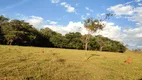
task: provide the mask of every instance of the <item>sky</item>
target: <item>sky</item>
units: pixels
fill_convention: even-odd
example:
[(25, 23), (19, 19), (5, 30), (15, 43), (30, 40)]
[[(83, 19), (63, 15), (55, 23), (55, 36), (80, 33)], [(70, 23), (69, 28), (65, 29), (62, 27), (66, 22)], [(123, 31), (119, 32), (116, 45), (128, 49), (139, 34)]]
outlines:
[(10, 18), (11, 19), (17, 19), (24, 20), (28, 22), (38, 29), (45, 28), (47, 27), (64, 35), (65, 34), (71, 32), (79, 32), (82, 34), (87, 34), (87, 32), (85, 28), (84, 29), (83, 21), (86, 19), (91, 17), (96, 18), (104, 18), (106, 13), (112, 13), (116, 15), (112, 17), (108, 20), (103, 22), (107, 25), (105, 27), (102, 31), (98, 31), (91, 35), (102, 35), (105, 37), (122, 42), (124, 45), (128, 45), (128, 48), (131, 49), (142, 48), (142, 1), (140, 0), (1, 0), (0, 3), (0, 15), (3, 15)]

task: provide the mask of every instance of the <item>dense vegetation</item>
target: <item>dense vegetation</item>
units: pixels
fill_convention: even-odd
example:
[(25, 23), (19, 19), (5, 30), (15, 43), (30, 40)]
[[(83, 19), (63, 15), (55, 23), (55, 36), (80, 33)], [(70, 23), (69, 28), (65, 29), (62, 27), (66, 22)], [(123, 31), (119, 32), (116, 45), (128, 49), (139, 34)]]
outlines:
[[(14, 45), (31, 46), (48, 47), (64, 48), (71, 49), (84, 49), (85, 47), (86, 41), (86, 37), (89, 35), (80, 35), (82, 34), (78, 32), (74, 33), (69, 33), (65, 35), (63, 35), (61, 34), (51, 30), (52, 29), (46, 28), (38, 30), (28, 23), (22, 20), (10, 20), (7, 18), (3, 16), (0, 16), (0, 44)], [(89, 41), (86, 43), (88, 44), (87, 47), (88, 50), (98, 50), (103, 51), (120, 52), (125, 52), (126, 48), (123, 44), (117, 41), (112, 40), (108, 38), (104, 37), (100, 35), (94, 37), (90, 35), (89, 37)]]

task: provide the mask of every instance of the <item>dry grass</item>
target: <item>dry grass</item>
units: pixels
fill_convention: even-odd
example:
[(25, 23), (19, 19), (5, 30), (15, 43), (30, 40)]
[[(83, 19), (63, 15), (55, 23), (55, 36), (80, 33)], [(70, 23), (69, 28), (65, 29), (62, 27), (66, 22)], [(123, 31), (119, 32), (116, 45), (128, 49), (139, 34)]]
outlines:
[[(10, 46), (6, 46), (0, 45), (0, 80), (138, 80), (142, 79), (142, 54), (134, 54), (134, 52), (128, 51), (127, 52), (123, 54), (119, 53), (105, 52), (92, 51), (76, 50), (62, 49), (46, 48), (30, 47)], [(125, 63), (129, 58), (131, 61), (131, 63)]]

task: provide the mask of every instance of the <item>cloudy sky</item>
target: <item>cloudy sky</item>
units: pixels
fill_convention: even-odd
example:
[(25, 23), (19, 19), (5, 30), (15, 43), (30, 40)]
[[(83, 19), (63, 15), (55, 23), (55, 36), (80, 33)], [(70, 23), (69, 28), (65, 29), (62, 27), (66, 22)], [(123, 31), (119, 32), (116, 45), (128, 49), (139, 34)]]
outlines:
[(130, 49), (137, 48), (142, 48), (142, 1), (140, 0), (1, 0), (0, 3), (0, 15), (3, 15), (12, 19), (19, 19), (24, 20), (28, 22), (38, 29), (44, 28), (47, 27), (51, 28), (53, 30), (63, 34), (63, 35), (69, 32), (79, 32), (83, 34), (87, 33), (86, 29), (83, 26), (83, 20), (89, 17), (98, 18), (102, 18), (107, 13), (113, 13), (116, 15), (106, 22), (105, 20), (106, 26), (103, 31), (99, 31), (95, 34), (100, 34), (106, 37), (123, 42), (125, 45), (128, 44)]

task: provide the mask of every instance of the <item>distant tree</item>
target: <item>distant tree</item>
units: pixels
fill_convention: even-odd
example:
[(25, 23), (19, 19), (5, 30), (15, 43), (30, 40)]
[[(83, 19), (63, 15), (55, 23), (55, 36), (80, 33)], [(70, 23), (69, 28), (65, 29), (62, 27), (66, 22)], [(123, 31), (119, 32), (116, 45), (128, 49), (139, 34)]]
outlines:
[(5, 17), (3, 16), (4, 15), (0, 16), (0, 28), (1, 26), (1, 25), (9, 20), (9, 19)]
[(41, 33), (46, 37), (49, 38), (53, 36), (54, 35), (59, 34), (57, 32), (53, 31), (49, 28), (43, 28), (45, 29), (41, 29), (40, 32)]
[(55, 35), (53, 35), (50, 39), (50, 40), (55, 47), (60, 48), (64, 48), (66, 45), (66, 38), (60, 34), (59, 33)]
[[(81, 40), (83, 44), (83, 47), (85, 50), (86, 46), (87, 44), (87, 48), (88, 50), (88, 46), (90, 39), (86, 38), (89, 36), (91, 39), (92, 35), (90, 34), (84, 34), (86, 35), (82, 35), (81, 39), (83, 40)], [(88, 40), (87, 41), (87, 39), (88, 39)]]
[[(31, 46), (48, 47), (64, 48), (71, 49), (80, 49), (93, 50), (107, 51), (116, 52), (125, 52), (127, 48), (121, 42), (109, 39), (110, 38), (104, 37), (99, 35), (94, 37), (90, 34), (97, 32), (97, 30), (102, 30), (104, 27), (105, 26), (102, 21), (104, 20), (99, 19), (87, 18), (89, 19), (85, 20), (84, 25), (88, 32), (88, 34), (82, 35), (78, 32), (73, 33), (73, 32), (64, 35), (64, 36), (61, 34), (51, 30), (52, 29), (46, 28), (39, 30), (38, 30), (28, 23), (22, 20), (10, 20), (9, 22), (8, 18), (3, 17), (5, 16), (0, 16), (0, 44), (4, 43), (2, 44), (14, 45)], [(110, 16), (110, 14), (109, 14), (106, 16)], [(108, 17), (104, 18), (107, 19)]]
[(126, 50), (127, 49), (126, 46), (122, 45), (124, 44), (117, 41), (118, 48), (117, 46), (118, 51), (116, 52), (124, 53)]
[(85, 20), (84, 21), (84, 26), (88, 32), (88, 33), (85, 40), (85, 50), (89, 49), (88, 48), (88, 44), (90, 37), (91, 34), (97, 32), (98, 30), (102, 30), (105, 26), (105, 24), (103, 22), (104, 20), (109, 19), (110, 16), (113, 16), (113, 14), (109, 14), (111, 13), (107, 14), (106, 15), (104, 19), (97, 19), (89, 18)]
[(14, 31), (14, 29), (7, 23), (6, 23), (2, 25), (1, 30), (2, 28), (2, 32), (4, 35), (4, 37), (7, 42), (7, 45), (11, 45), (14, 39), (16, 39), (17, 35), (16, 37), (16, 31)]
[(85, 50), (89, 49), (88, 48), (88, 45), (90, 37), (90, 35), (98, 30), (102, 30), (104, 26), (104, 24), (102, 24), (100, 20), (91, 18), (89, 18), (84, 21), (84, 26), (88, 32), (87, 36), (86, 34), (85, 43)]
[(137, 52), (142, 52), (142, 49), (140, 48), (135, 48), (137, 49), (133, 49), (132, 51)]
[(4, 35), (3, 35), (1, 27), (2, 25), (3, 24), (7, 22), (8, 22), (9, 19), (3, 16), (0, 16), (0, 44), (3, 43), (4, 37)]
[(14, 41), (16, 45), (17, 44), (32, 44), (33, 41), (36, 37), (37, 30), (36, 29), (31, 26), (33, 25), (28, 24), (30, 23), (25, 22), (22, 20), (23, 21), (17, 20), (11, 20), (11, 21), (6, 23), (2, 25), (2, 31), (4, 35), (5, 40), (6, 40), (8, 45), (11, 45)]
[(110, 43), (109, 39), (100, 35), (98, 35), (97, 37), (96, 35), (96, 40), (99, 45), (99, 51), (102, 51), (104, 47), (109, 45)]
[(68, 48), (75, 49), (82, 49), (84, 47), (82, 46), (83, 44), (81, 40), (81, 36), (82, 37), (81, 33), (77, 32), (75, 33), (69, 33), (65, 35), (66, 39), (67, 39), (67, 43), (66, 47)]
[(50, 39), (52, 37), (54, 37), (52, 36), (59, 34), (57, 32), (53, 31), (49, 28), (43, 28), (45, 29), (40, 29), (40, 32), (44, 38), (43, 40), (42, 38), (42, 42), (44, 42), (44, 45), (48, 47), (54, 47), (54, 45)]
[(99, 50), (99, 46), (100, 46), (96, 39), (96, 37), (91, 37), (88, 44), (88, 49), (91, 50)]

